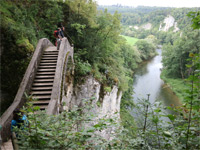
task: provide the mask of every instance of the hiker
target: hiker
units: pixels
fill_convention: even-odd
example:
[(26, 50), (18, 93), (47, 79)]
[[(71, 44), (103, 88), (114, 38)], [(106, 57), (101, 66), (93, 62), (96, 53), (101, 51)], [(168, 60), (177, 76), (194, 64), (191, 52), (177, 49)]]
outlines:
[(19, 109), (15, 109), (17, 110), (14, 110), (13, 115), (13, 120), (11, 122), (11, 130), (13, 133), (13, 129), (17, 127), (17, 128), (21, 128), (24, 129), (22, 128), (28, 126), (28, 121), (26, 115), (22, 114)]
[(62, 34), (61, 36), (62, 32), (61, 28), (57, 28), (54, 32), (54, 36), (56, 39), (55, 45), (57, 46), (58, 41), (62, 41)]
[(60, 34), (63, 39), (64, 37), (64, 31), (65, 29), (63, 25), (61, 24), (63, 23), (58, 23), (57, 27), (60, 28)]
[(56, 37), (56, 40), (55, 45), (57, 48), (57, 50), (59, 50), (62, 40), (63, 37), (64, 39), (64, 32), (65, 28), (63, 27), (61, 23), (57, 23), (59, 24), (56, 26), (58, 26), (57, 30), (54, 31), (54, 37)]

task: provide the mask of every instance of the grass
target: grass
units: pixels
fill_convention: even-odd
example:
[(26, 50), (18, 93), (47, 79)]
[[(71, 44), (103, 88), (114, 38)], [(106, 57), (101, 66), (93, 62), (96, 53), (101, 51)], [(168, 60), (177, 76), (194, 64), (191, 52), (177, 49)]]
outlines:
[(184, 99), (186, 95), (185, 91), (189, 89), (188, 88), (190, 87), (186, 86), (186, 81), (182, 80), (184, 79), (180, 79), (168, 78), (166, 75), (165, 70), (163, 70), (161, 74), (161, 79), (165, 81), (164, 82), (168, 84), (172, 90), (173, 91), (174, 91), (181, 101), (183, 104)]
[(128, 41), (126, 42), (132, 46), (139, 40), (139, 39), (132, 37), (121, 35), (123, 37)]

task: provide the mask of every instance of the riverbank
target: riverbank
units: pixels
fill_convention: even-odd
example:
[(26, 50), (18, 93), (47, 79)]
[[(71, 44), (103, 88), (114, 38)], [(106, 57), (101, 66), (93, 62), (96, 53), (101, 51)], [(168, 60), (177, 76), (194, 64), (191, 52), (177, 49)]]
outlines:
[(175, 78), (177, 79), (167, 77), (166, 74), (165, 70), (163, 69), (160, 77), (165, 83), (176, 95), (180, 100), (182, 104), (186, 95), (185, 91), (189, 88), (186, 85), (186, 81), (182, 80), (184, 79)]

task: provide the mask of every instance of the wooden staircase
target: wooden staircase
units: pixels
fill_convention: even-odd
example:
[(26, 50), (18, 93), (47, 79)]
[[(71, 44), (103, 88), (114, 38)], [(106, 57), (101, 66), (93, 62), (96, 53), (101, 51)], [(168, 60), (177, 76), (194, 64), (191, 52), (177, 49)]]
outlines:
[(41, 110), (45, 110), (48, 106), (51, 96), (53, 85), (57, 62), (58, 54), (59, 51), (52, 47), (45, 50), (41, 58), (40, 64), (39, 64), (35, 78), (33, 82), (30, 94), (32, 94), (33, 98), (37, 100), (32, 101), (34, 106), (39, 106)]

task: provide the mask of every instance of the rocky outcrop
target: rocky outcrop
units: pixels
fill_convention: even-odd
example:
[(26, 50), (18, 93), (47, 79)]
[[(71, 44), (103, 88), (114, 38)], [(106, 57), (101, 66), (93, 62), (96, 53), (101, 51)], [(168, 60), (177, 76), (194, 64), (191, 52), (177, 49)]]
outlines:
[(176, 23), (175, 21), (174, 28), (173, 32), (176, 32), (180, 30), (177, 25), (177, 21)]
[[(79, 106), (82, 105), (82, 101), (85, 99), (93, 99), (92, 104), (94, 108), (92, 110), (94, 114), (98, 113), (99, 115), (97, 116), (101, 117), (106, 115), (111, 117), (115, 115), (117, 113), (115, 112), (120, 112), (120, 105), (122, 93), (118, 88), (117, 86), (113, 86), (111, 90), (111, 92), (105, 92), (101, 89), (103, 88), (101, 84), (95, 79), (91, 76), (90, 76), (85, 79), (84, 83), (80, 84), (77, 84), (77, 85), (73, 87), (72, 84), (69, 84), (65, 91), (68, 95), (63, 97), (63, 102), (67, 103), (64, 109), (68, 110), (72, 108), (75, 105)], [(70, 97), (70, 99), (66, 98), (69, 97)]]
[[(81, 107), (84, 105), (83, 102), (84, 100), (88, 100), (92, 98), (91, 104), (92, 104), (91, 112), (97, 115), (96, 118), (102, 118), (106, 116), (107, 117), (116, 118), (118, 121), (120, 117), (119, 111), (120, 113), (120, 105), (122, 93), (118, 88), (117, 86), (113, 86), (110, 92), (107, 92), (103, 91), (103, 88), (101, 84), (95, 79), (91, 76), (88, 76), (82, 84), (77, 84), (73, 86), (72, 82), (68, 83), (65, 87), (65, 91), (66, 95), (64, 96), (62, 101), (67, 105), (63, 107), (63, 109), (68, 110), (72, 109), (75, 105)], [(108, 132), (112, 132), (107, 130), (100, 133), (102, 136), (108, 139), (110, 138)]]
[(168, 31), (171, 27), (175, 27), (174, 28), (173, 32), (175, 32), (179, 31), (179, 28), (177, 26), (177, 22), (175, 22), (175, 20), (173, 16), (169, 15), (168, 15), (160, 25), (159, 30), (160, 31), (166, 31), (164, 32)]
[(143, 25), (140, 27), (146, 30), (150, 30), (152, 28), (152, 24), (151, 23), (147, 23)]
[(140, 28), (138, 26), (134, 26), (134, 29), (138, 30)]

